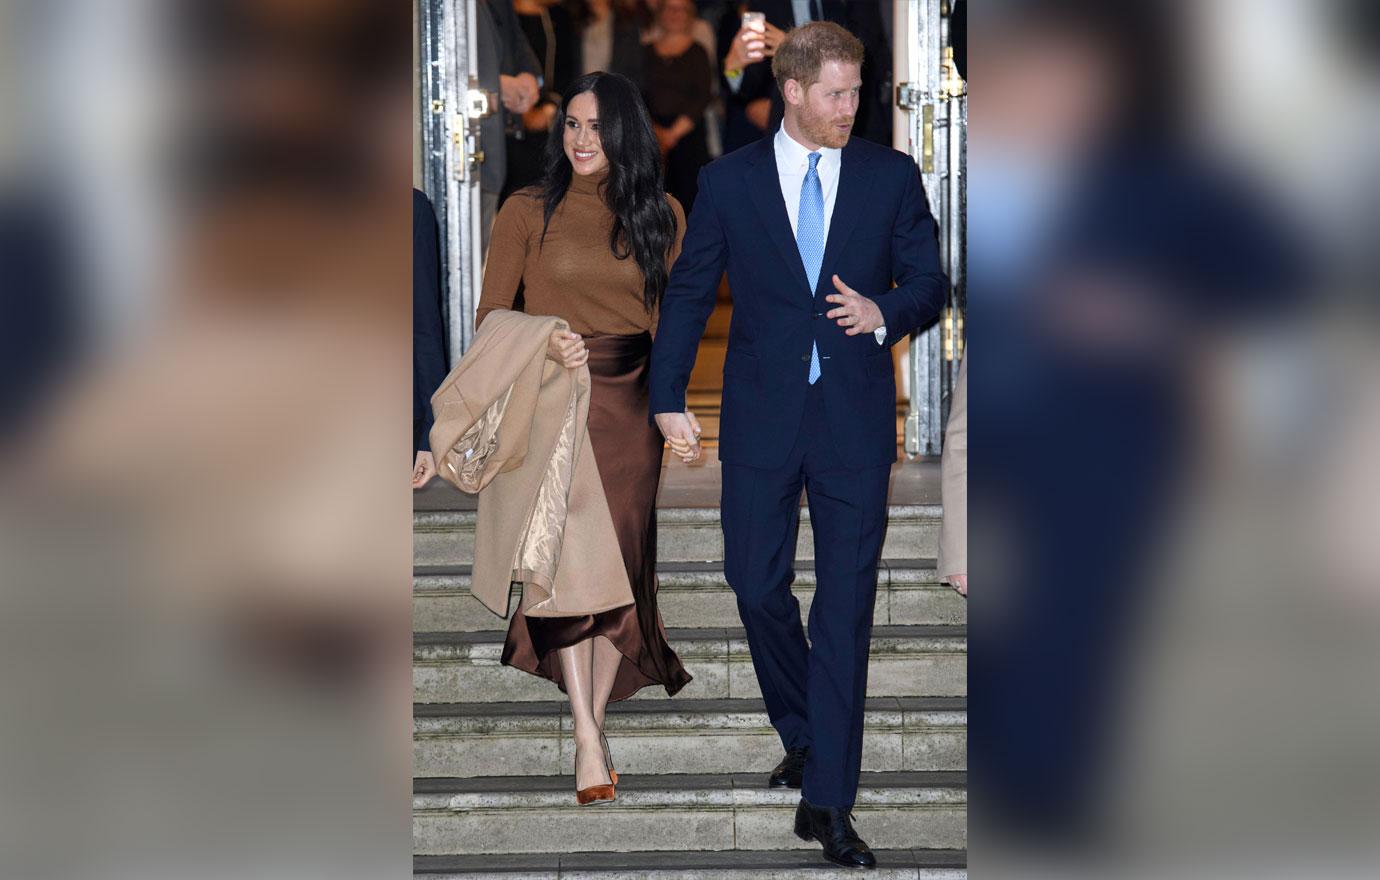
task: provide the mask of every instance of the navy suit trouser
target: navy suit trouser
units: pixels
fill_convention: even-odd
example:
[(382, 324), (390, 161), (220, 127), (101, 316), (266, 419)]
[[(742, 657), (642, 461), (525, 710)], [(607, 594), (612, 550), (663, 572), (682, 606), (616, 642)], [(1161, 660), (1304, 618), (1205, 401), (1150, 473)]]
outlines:
[[(824, 379), (809, 389), (803, 419), (790, 454), (781, 466), (767, 469), (728, 464), (722, 466), (722, 523), (725, 534), (725, 576), (735, 592), (756, 674), (771, 721), (786, 748), (810, 746), (801, 795), (813, 805), (849, 808), (854, 804), (860, 770), (869, 651), (878, 564), (886, 523), (886, 501), (891, 465), (856, 467), (840, 459), (832, 440), (822, 398)], [(817, 587), (808, 620), (809, 645), (802, 630), (799, 605), (792, 591), (802, 488), (806, 494), (814, 536)]]

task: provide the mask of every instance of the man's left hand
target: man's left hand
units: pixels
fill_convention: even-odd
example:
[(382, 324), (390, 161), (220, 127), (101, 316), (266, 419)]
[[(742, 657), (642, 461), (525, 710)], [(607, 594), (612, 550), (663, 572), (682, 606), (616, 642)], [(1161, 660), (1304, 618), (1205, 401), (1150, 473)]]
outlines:
[(839, 292), (826, 297), (826, 301), (839, 306), (827, 312), (826, 317), (836, 320), (837, 324), (845, 329), (846, 335), (852, 336), (867, 333), (871, 333), (883, 325), (884, 321), (882, 314), (874, 301), (861, 295), (846, 285), (836, 273), (832, 278), (833, 284)]

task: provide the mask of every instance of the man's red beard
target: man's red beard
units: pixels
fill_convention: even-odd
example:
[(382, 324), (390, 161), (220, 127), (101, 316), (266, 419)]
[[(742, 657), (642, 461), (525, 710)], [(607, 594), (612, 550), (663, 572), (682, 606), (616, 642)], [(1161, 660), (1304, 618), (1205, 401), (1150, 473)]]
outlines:
[[(814, 115), (803, 108), (800, 118), (801, 131), (812, 141), (828, 148), (843, 148), (849, 139), (854, 118), (850, 116), (844, 116), (827, 119)], [(849, 125), (848, 129), (844, 131), (837, 130), (836, 125)]]

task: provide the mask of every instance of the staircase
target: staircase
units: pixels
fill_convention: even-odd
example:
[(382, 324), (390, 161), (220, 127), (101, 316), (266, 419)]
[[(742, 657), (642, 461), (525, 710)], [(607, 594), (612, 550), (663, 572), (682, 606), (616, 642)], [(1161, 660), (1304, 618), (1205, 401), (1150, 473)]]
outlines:
[[(767, 789), (764, 779), (783, 751), (764, 711), (733, 596), (723, 575), (716, 458), (699, 467), (667, 462), (658, 508), (659, 606), (673, 647), (695, 680), (672, 699), (656, 687), (609, 707), (606, 730), (621, 779), (615, 804), (575, 806), (570, 712), (551, 683), (498, 664), (507, 624), (468, 595), (475, 518), (473, 500), (436, 481), (417, 496), (414, 518), (414, 851), (417, 876), (469, 878), (727, 878), (856, 876), (823, 861), (816, 844), (803, 844), (790, 831), (799, 791)], [(862, 779), (854, 812), (859, 830), (878, 854), (877, 878), (966, 877), (966, 611), (963, 598), (937, 582), (934, 561), (939, 520), (937, 463), (899, 465), (893, 474), (890, 518), (879, 575), (866, 711)], [(815, 584), (808, 510), (802, 512), (795, 591), (807, 615)]]

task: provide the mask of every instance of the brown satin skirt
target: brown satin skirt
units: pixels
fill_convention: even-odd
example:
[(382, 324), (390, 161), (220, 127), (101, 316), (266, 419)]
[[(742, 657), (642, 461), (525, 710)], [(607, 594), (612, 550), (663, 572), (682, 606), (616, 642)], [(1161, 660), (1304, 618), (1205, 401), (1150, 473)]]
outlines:
[(668, 644), (656, 601), (656, 529), (655, 504), (660, 478), (663, 442), (660, 432), (649, 422), (648, 373), (651, 339), (648, 333), (633, 335), (587, 335), (585, 339), (589, 354), (591, 389), (587, 435), (593, 451), (635, 600), (633, 605), (583, 617), (531, 618), (515, 610), (502, 655), (502, 663), (552, 680), (564, 693), (565, 687), (557, 651), (598, 635), (608, 638), (623, 656), (609, 700), (623, 700), (647, 685), (660, 684), (673, 696), (692, 679)]

